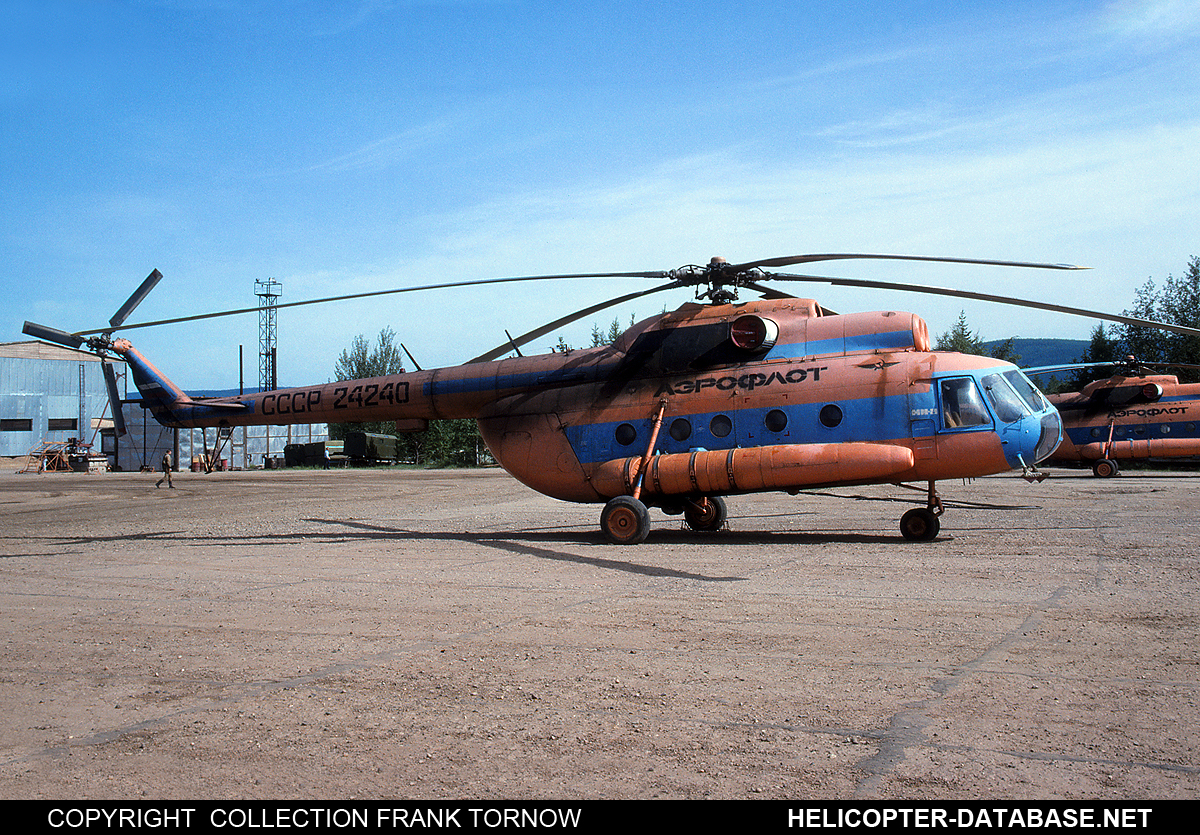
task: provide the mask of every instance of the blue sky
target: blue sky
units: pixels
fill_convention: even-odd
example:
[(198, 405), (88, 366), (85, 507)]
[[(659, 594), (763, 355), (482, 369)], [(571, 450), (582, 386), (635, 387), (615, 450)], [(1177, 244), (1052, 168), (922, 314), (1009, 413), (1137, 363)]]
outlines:
[[(403, 0), (343, 3), (236, 0), (9, 0), (0, 5), (4, 83), (0, 89), (0, 291), (5, 299), (0, 341), (18, 341), (26, 319), (73, 331), (100, 327), (153, 267), (166, 277), (130, 322), (256, 305), (254, 280), (272, 277), (283, 284), (282, 302), (437, 282), (538, 274), (669, 269), (720, 255), (736, 262), (810, 252), (879, 252), (1084, 264), (1089, 273), (1046, 273), (944, 265), (844, 262), (810, 270), (828, 275), (913, 281), (1121, 312), (1146, 280), (1181, 274), (1200, 247), (1195, 238), (1200, 195), (1200, 3), (1166, 0), (935, 3), (521, 2), (517, 0)], [(278, 312), (280, 385), (302, 385), (331, 379), (335, 357), (360, 333), (371, 339), (389, 325), (424, 367), (457, 363), (570, 311), (648, 284), (615, 279), (451, 290)], [(239, 344), (249, 385), (257, 381), (258, 317), (246, 316), (128, 332), (136, 345), (184, 388), (236, 387)], [(961, 309), (983, 337), (1088, 337), (1095, 321), (973, 302), (813, 285), (808, 293), (836, 311), (902, 309), (924, 315), (935, 335), (951, 328)], [(567, 342), (586, 343), (593, 325), (642, 318), (691, 299), (679, 290), (617, 308), (565, 331)], [(529, 347), (548, 351), (555, 336)]]

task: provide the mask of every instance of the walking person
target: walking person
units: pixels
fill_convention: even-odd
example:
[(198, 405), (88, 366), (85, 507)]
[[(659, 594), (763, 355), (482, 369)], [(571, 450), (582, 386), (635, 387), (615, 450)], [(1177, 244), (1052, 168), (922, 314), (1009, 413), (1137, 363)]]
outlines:
[(165, 479), (170, 489), (174, 489), (171, 473), (172, 471), (172, 458), (171, 453), (168, 449), (163, 455), (160, 465), (163, 475), (156, 483), (156, 488), (159, 488)]

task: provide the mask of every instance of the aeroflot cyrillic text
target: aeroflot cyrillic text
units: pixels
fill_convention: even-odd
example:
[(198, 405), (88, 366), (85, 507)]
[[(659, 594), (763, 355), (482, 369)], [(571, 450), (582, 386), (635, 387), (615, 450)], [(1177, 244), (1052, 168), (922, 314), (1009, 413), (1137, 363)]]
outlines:
[(794, 368), (783, 374), (777, 371), (770, 374), (750, 373), (737, 376), (707, 377), (681, 381), (676, 383), (664, 382), (655, 393), (656, 397), (665, 394), (689, 394), (698, 393), (706, 389), (728, 391), (736, 389), (751, 390), (775, 384), (795, 384), (803, 382), (810, 377), (815, 381), (820, 381), (820, 373), (829, 367)]
[(1148, 417), (1164, 415), (1185, 415), (1188, 411), (1188, 407), (1148, 407), (1150, 408), (1127, 409), (1119, 411), (1113, 411), (1110, 413), (1112, 417), (1120, 417), (1135, 416)]

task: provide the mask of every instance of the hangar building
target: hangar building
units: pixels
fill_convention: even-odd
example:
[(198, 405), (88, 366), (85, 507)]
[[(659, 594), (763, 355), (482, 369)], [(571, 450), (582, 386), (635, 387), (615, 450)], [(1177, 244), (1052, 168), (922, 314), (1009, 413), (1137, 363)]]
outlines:
[(108, 416), (108, 397), (99, 358), (92, 354), (40, 341), (0, 343), (0, 456), (10, 457), (23, 456), (43, 441), (66, 441), (72, 437), (91, 444), (94, 432), (92, 422)]
[[(129, 434), (117, 439), (112, 428), (107, 392), (99, 358), (93, 354), (41, 341), (0, 343), (0, 457), (22, 457), (44, 442), (64, 442), (73, 437), (92, 446), (92, 451), (105, 454), (112, 469), (134, 472), (144, 467), (155, 468), (164, 451), (171, 450), (180, 468), (187, 468), (195, 458), (220, 447), (219, 459), (229, 468), (260, 468), (269, 460), (283, 459), (286, 444), (328, 441), (328, 425), (321, 424), (239, 427), (221, 438), (216, 429), (173, 430), (160, 426), (137, 401), (123, 403), (122, 411)], [(110, 357), (120, 380), (124, 378), (124, 363)]]

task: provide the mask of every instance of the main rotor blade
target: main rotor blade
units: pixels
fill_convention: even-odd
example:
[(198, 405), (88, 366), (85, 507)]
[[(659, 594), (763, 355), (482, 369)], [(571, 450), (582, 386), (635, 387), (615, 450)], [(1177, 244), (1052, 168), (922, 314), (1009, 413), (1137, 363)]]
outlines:
[(158, 269), (154, 269), (138, 288), (121, 307), (110, 320), (110, 326), (115, 328), (121, 325), (125, 320), (153, 289), (164, 276)]
[(109, 398), (115, 432), (118, 437), (128, 434), (121, 407), (121, 400), (114, 369), (110, 363), (105, 361), (101, 363)]
[(857, 259), (864, 260), (888, 260), (945, 263), (1067, 270), (1090, 269), (1073, 265), (962, 258), (880, 254), (829, 253), (831, 254), (812, 254), (780, 257), (733, 265), (728, 268), (733, 271), (740, 271), (766, 267), (776, 268), (814, 262)]
[(1062, 371), (1095, 368), (1112, 368), (1123, 369), (1136, 367), (1151, 370), (1155, 368), (1177, 368), (1189, 370), (1195, 370), (1200, 369), (1200, 365), (1177, 363), (1149, 362), (1143, 362), (1135, 360), (1098, 362), (1092, 363), (1070, 363), (1059, 365), (1032, 367), (1028, 368), (1023, 367), (1022, 371), (1027, 375), (1037, 375)]
[(883, 281), (772, 273), (767, 276), (770, 280), (824, 283), (832, 285), (895, 290), (970, 299), (1050, 311), (1113, 321), (1133, 326), (1167, 330), (1190, 336), (1200, 336), (1200, 329), (1073, 307), (996, 295), (931, 286)]
[(23, 328), (23, 333), (50, 342), (72, 348), (79, 349), (86, 341), (85, 337), (53, 328), (26, 321)]
[(621, 303), (662, 291), (687, 286), (684, 282), (674, 281), (648, 290), (635, 292), (587, 307), (528, 332), (469, 361), (468, 364), (494, 360), (512, 350), (587, 316)]
[[(602, 278), (670, 278), (666, 271), (645, 272), (565, 274), (484, 279), (408, 287), (276, 304), (274, 308), (279, 309), (411, 292), (508, 283), (547, 280)], [(153, 321), (119, 326), (123, 330), (149, 327), (259, 312), (258, 306)], [(86, 335), (108, 333), (117, 328), (111, 326), (107, 328), (79, 332)]]
[(1058, 365), (1031, 367), (1022, 367), (1022, 371), (1027, 375), (1038, 375), (1070, 370), (1081, 370), (1089, 368), (1110, 367), (1114, 367), (1120, 364), (1116, 362), (1100, 362), (1098, 363), (1070, 363)]

